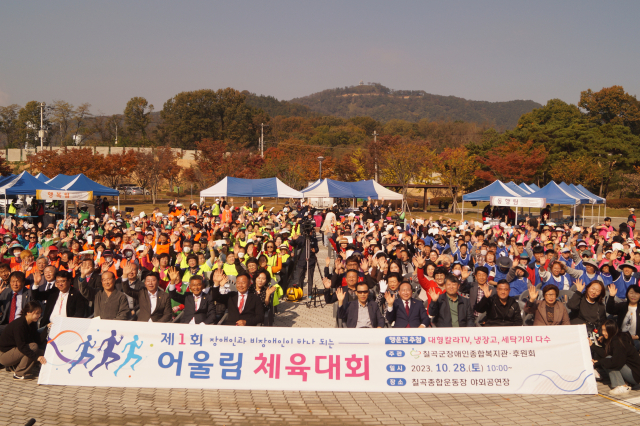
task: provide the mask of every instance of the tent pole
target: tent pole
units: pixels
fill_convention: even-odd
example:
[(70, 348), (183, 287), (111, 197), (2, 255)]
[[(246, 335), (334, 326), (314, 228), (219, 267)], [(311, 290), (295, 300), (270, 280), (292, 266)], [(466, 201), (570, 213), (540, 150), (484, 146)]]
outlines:
[(119, 194), (118, 197), (118, 211), (120, 211), (120, 203)]
[(514, 227), (517, 226), (518, 222), (518, 208), (516, 205), (515, 214), (515, 220)]
[(606, 202), (605, 201), (604, 216), (605, 218), (607, 214), (606, 210), (607, 210)]
[(461, 211), (462, 215), (461, 218), (461, 222), (464, 221), (464, 200), (463, 198), (462, 203)]

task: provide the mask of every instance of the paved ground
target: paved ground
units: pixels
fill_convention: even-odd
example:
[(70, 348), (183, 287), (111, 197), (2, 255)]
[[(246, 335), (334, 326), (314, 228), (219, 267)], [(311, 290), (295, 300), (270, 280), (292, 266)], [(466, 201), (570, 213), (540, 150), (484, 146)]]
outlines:
[[(38, 386), (36, 382), (14, 382), (10, 373), (2, 371), (0, 375), (0, 425), (23, 425), (31, 418), (37, 418), (37, 425), (177, 425), (303, 425), (463, 425), (592, 425), (609, 424), (634, 426), (640, 424), (640, 392), (632, 392), (619, 401), (607, 396), (608, 387), (599, 383), (600, 396), (485, 395), (367, 393), (188, 390), (180, 389), (106, 388)], [(321, 308), (307, 308), (304, 303), (283, 303), (275, 325), (305, 327), (333, 327), (332, 305)], [(316, 277), (316, 285), (320, 286), (320, 278)]]

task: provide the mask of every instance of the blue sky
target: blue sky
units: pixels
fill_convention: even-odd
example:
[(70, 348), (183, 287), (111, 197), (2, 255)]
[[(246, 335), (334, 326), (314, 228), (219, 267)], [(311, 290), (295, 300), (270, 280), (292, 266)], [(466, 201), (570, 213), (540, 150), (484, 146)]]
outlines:
[(93, 112), (121, 113), (131, 96), (145, 96), (159, 111), (167, 99), (182, 91), (231, 87), (288, 100), (326, 89), (357, 84), (360, 80), (378, 82), (394, 89), (424, 90), (430, 93), (491, 101), (530, 99), (543, 103), (555, 97), (576, 104), (582, 90), (621, 85), (631, 94), (640, 96), (640, 47), (640, 1), (314, 1), (46, 1), (4, 1), (0, 10), (0, 105), (62, 99), (77, 105), (89, 101)]

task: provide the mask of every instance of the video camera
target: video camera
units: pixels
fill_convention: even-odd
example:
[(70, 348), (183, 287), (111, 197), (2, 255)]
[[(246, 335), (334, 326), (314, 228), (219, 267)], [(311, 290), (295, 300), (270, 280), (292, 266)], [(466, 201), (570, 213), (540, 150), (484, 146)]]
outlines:
[(315, 232), (315, 222), (311, 219), (304, 219), (300, 224), (301, 233), (307, 235), (313, 235)]

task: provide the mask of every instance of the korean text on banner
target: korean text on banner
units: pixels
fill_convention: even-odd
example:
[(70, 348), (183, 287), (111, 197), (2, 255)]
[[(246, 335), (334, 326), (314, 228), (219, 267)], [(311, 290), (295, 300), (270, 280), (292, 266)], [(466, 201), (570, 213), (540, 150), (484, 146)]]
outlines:
[(546, 208), (546, 198), (537, 198), (515, 197), (506, 197), (490, 196), (490, 205), (495, 206), (517, 207), (538, 208)]
[(36, 190), (36, 199), (45, 200), (81, 201), (91, 201), (93, 198), (93, 191), (74, 191), (54, 190)]
[(585, 326), (476, 328), (401, 329), (320, 329), (210, 326), (60, 318), (52, 326), (45, 356), (47, 360), (40, 373), (39, 384), (86, 386), (330, 391), (547, 394), (593, 394), (597, 392)]

